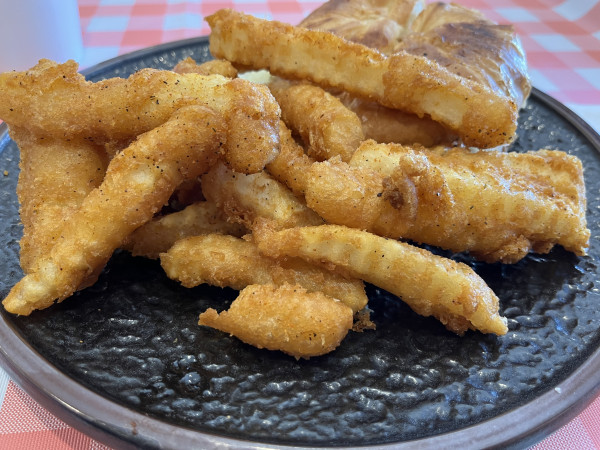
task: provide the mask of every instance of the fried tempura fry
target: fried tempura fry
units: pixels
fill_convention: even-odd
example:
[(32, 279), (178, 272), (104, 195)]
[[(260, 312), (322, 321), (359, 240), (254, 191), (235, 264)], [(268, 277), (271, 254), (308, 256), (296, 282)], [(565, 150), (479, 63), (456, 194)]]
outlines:
[(261, 252), (272, 257), (300, 257), (310, 262), (331, 264), (344, 270), (353, 276), (380, 287), (398, 296), (420, 315), (437, 317), (450, 331), (462, 334), (469, 329), (501, 335), (507, 332), (506, 320), (499, 313), (499, 300), (481, 278), (468, 266), (401, 242), (377, 236), (367, 232), (336, 225), (325, 225), (314, 227), (291, 228), (274, 232), (266, 225), (259, 224), (254, 230), (255, 239)]
[(230, 80), (218, 75), (205, 76), (193, 73), (181, 74), (166, 70), (142, 69), (126, 79), (113, 78), (94, 83), (88, 82), (77, 72), (78, 66), (72, 61), (62, 64), (44, 60), (27, 72), (8, 72), (0, 74), (0, 117), (10, 125), (25, 127), (36, 135), (87, 139), (102, 144), (114, 142), (127, 143), (139, 135), (161, 125), (178, 109), (187, 105), (206, 105), (221, 113), (230, 125), (227, 138), (227, 162), (237, 172), (252, 173), (260, 170), (278, 153), (279, 108), (267, 87), (239, 79)]
[(14, 286), (2, 303), (8, 312), (28, 316), (33, 310), (47, 308), (56, 300), (61, 301), (73, 293), (89, 275), (105, 264), (113, 252), (133, 230), (148, 221), (168, 200), (172, 192), (182, 181), (199, 175), (207, 170), (221, 155), (221, 147), (226, 135), (225, 122), (221, 115), (206, 107), (192, 106), (183, 108), (161, 126), (140, 136), (137, 140), (110, 161), (103, 183), (86, 196), (80, 207), (63, 226), (58, 240), (49, 253), (38, 259), (30, 272)]
[(307, 79), (323, 87), (339, 88), (360, 97), (376, 101), (385, 106), (414, 113), (421, 117), (426, 115), (443, 124), (458, 135), (467, 146), (493, 147), (510, 142), (516, 129), (518, 106), (513, 100), (481, 84), (452, 73), (438, 63), (423, 56), (400, 52), (388, 57), (373, 49), (347, 41), (330, 33), (293, 26), (273, 21), (262, 20), (230, 10), (221, 10), (206, 19), (211, 27), (210, 50), (213, 55), (255, 69), (267, 69), (274, 75), (289, 79)]
[(237, 223), (232, 223), (226, 220), (222, 211), (212, 202), (202, 201), (189, 205), (185, 209), (156, 218), (137, 229), (128, 237), (122, 247), (131, 252), (133, 256), (142, 256), (154, 259), (158, 258), (160, 253), (165, 252), (181, 239), (188, 237), (213, 233), (220, 233), (240, 237), (247, 233), (246, 228)]
[(20, 205), (20, 218), (23, 225), (23, 235), (20, 242), (20, 263), (24, 272), (29, 272), (39, 258), (47, 254), (53, 245), (59, 238), (61, 228), (78, 208), (87, 194), (102, 182), (108, 162), (108, 158), (101, 147), (81, 139), (59, 140), (48, 137), (36, 137), (26, 130), (10, 127), (10, 137), (19, 145), (20, 155), (20, 171), (17, 189), (17, 193)]
[(283, 122), (280, 122), (280, 151), (276, 157), (266, 166), (266, 171), (277, 180), (290, 188), (290, 189), (298, 198), (304, 198), (304, 193), (305, 185), (304, 181), (306, 172), (315, 161), (306, 154), (303, 147), (294, 140), (290, 131)]
[(304, 226), (322, 224), (323, 220), (313, 211), (309, 208), (284, 185), (274, 179), (265, 172), (248, 175), (240, 174), (230, 170), (223, 164), (216, 164), (209, 172), (202, 177), (202, 186), (205, 197), (222, 209), (229, 218), (250, 227), (255, 219), (259, 217), (268, 218), (275, 221), (282, 227)]
[(301, 137), (307, 147), (308, 154), (316, 160), (325, 160), (335, 156), (340, 156), (342, 160), (349, 161), (353, 153), (364, 138), (361, 122), (357, 115), (343, 105), (341, 101), (318, 86), (304, 83), (295, 83), (276, 77), (269, 85), (270, 90), (281, 107), (282, 119), (287, 126)]
[(251, 284), (297, 284), (311, 292), (321, 291), (329, 296), (339, 299), (347, 305), (355, 312), (362, 310), (367, 304), (367, 298), (362, 281), (346, 277), (311, 264), (297, 258), (274, 259), (261, 255), (254, 243), (231, 236), (214, 234), (187, 238), (179, 241), (165, 253), (161, 254), (161, 264), (169, 278), (180, 281), (184, 287), (193, 287), (205, 283), (212, 285), (240, 290)]
[(206, 325), (228, 333), (255, 347), (281, 351), (298, 359), (326, 354), (336, 349), (352, 327), (352, 310), (342, 303), (322, 293), (305, 291), (301, 286), (287, 285), (277, 287), (272, 285), (253, 285), (243, 289), (227, 311), (219, 313), (211, 308), (199, 316), (199, 325)]
[(414, 114), (385, 107), (375, 102), (362, 99), (345, 92), (334, 93), (345, 106), (351, 110), (360, 118), (365, 138), (374, 140), (381, 143), (418, 144), (428, 147), (441, 144), (450, 144), (457, 140), (457, 136), (452, 133), (439, 123), (434, 121), (427, 117), (420, 118)]
[(238, 74), (237, 70), (229, 61), (223, 60), (211, 60), (199, 64), (189, 56), (175, 65), (173, 71), (177, 73), (196, 73), (202, 75), (220, 75), (229, 78), (236, 78)]
[(390, 201), (401, 213), (401, 220), (408, 227), (402, 234), (406, 238), (456, 251), (468, 251), (478, 258), (490, 262), (499, 261), (511, 264), (521, 259), (530, 251), (546, 254), (556, 243), (580, 256), (586, 253), (590, 234), (585, 218), (586, 202), (582, 164), (577, 158), (560, 151), (541, 150), (527, 153), (484, 151), (474, 152), (460, 148), (434, 152), (420, 151), (397, 145), (380, 145), (367, 140), (357, 152), (350, 165), (364, 169), (376, 170), (386, 177), (383, 181), (383, 197)]

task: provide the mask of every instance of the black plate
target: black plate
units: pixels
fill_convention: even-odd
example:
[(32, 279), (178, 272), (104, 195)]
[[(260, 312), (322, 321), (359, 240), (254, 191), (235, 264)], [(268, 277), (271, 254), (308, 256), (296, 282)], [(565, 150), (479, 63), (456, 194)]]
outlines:
[[(453, 256), (472, 265), (501, 298), (501, 312), (508, 317), (510, 333), (500, 338), (472, 332), (461, 338), (448, 332), (434, 320), (416, 316), (398, 299), (372, 286), (367, 286), (377, 330), (350, 334), (335, 353), (300, 362), (283, 354), (255, 349), (219, 332), (197, 326), (197, 315), (208, 307), (225, 308), (236, 292), (208, 287), (185, 289), (165, 277), (158, 263), (116, 252), (96, 285), (51, 308), (22, 318), (0, 313), (0, 359), (11, 375), (36, 399), (60, 417), (94, 437), (110, 444), (186, 448), (226, 443), (235, 446), (341, 446), (403, 444), (409, 446), (506, 446), (532, 444), (579, 412), (597, 393), (600, 383), (599, 281), (600, 139), (580, 118), (536, 89), (521, 116), (515, 151), (547, 147), (563, 149), (581, 158), (585, 165), (588, 194), (588, 216), (592, 237), (589, 257), (579, 258), (558, 248), (545, 256), (531, 255), (513, 266), (479, 264), (461, 255)], [(0, 295), (4, 296), (21, 275), (18, 263), (18, 240), (21, 233), (15, 189), (18, 172), (18, 149), (0, 127), (0, 171), (8, 174), (0, 177)], [(187, 55), (201, 61), (209, 58), (206, 37), (163, 45), (120, 57), (85, 71), (90, 80), (126, 75), (144, 67), (169, 68)]]

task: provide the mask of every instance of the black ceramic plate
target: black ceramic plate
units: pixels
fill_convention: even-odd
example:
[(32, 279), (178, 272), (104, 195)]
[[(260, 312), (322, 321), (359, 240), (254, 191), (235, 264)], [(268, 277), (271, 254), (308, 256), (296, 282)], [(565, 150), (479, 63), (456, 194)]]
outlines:
[[(504, 446), (532, 444), (579, 412), (597, 393), (600, 383), (599, 278), (600, 138), (569, 110), (536, 90), (521, 116), (515, 151), (547, 147), (563, 149), (579, 157), (585, 165), (588, 195), (588, 218), (592, 236), (589, 256), (580, 258), (558, 248), (545, 256), (532, 255), (512, 266), (478, 264), (461, 255), (452, 256), (471, 264), (501, 298), (501, 312), (508, 317), (510, 331), (503, 338), (472, 332), (463, 337), (454, 336), (434, 320), (417, 316), (396, 298), (372, 286), (367, 286), (377, 330), (350, 334), (337, 351), (325, 356), (301, 362), (279, 353), (255, 349), (217, 331), (197, 326), (197, 314), (209, 307), (224, 309), (236, 294), (232, 291), (208, 287), (185, 289), (165, 277), (158, 263), (116, 253), (96, 285), (49, 309), (22, 318), (0, 313), (0, 359), (9, 372), (32, 396), (64, 420), (110, 445), (185, 448), (224, 444), (235, 446), (355, 446), (359, 445)], [(0, 177), (0, 295), (4, 296), (21, 275), (18, 263), (18, 241), (21, 231), (15, 189), (18, 172), (18, 150), (2, 127), (0, 133)], [(205, 37), (155, 47), (110, 61), (85, 71), (90, 80), (127, 75), (143, 67), (169, 68), (187, 55), (201, 61), (209, 58)]]

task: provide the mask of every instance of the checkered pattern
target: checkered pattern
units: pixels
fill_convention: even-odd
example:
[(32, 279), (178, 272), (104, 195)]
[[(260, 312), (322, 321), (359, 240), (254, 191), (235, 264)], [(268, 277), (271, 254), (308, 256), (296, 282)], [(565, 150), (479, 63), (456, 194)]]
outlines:
[[(479, 9), (489, 18), (500, 23), (514, 23), (527, 53), (534, 85), (567, 105), (600, 131), (600, 0), (453, 0), (466, 6)], [(160, 43), (209, 34), (209, 29), (203, 18), (220, 8), (229, 7), (266, 19), (273, 19), (295, 24), (323, 2), (307, 0), (233, 0), (226, 1), (179, 0), (79, 0), (84, 49), (81, 66), (86, 67), (121, 54)], [(46, 411), (26, 394), (0, 368), (0, 449), (103, 449), (107, 448), (75, 430)], [(534, 447), (535, 450), (563, 449), (600, 449), (600, 397), (578, 417)]]

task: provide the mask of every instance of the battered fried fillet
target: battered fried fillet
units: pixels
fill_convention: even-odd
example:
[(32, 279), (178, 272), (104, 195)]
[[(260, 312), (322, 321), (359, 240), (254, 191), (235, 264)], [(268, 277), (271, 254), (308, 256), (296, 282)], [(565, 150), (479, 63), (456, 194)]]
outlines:
[(585, 211), (585, 192), (581, 163), (578, 159), (563, 152), (544, 150), (526, 153), (480, 152), (473, 153), (464, 149), (451, 149), (445, 152), (424, 152), (396, 145), (385, 145), (367, 141), (356, 152), (350, 165), (332, 161), (313, 164), (305, 179), (307, 205), (318, 213), (328, 222), (367, 230), (382, 236), (406, 239), (437, 246), (457, 252), (467, 251), (486, 262), (515, 263), (531, 250), (544, 254), (556, 243), (577, 254), (585, 254), (590, 233), (586, 226)]
[(195, 73), (206, 76), (211, 75), (220, 75), (229, 78), (236, 78), (238, 74), (237, 70), (229, 61), (221, 60), (213, 60), (204, 62), (199, 64), (189, 56), (175, 65), (173, 71), (177, 73)]
[(293, 26), (274, 21), (263, 20), (229, 10), (221, 10), (206, 19), (211, 27), (210, 50), (213, 55), (253, 69), (267, 69), (274, 75), (289, 79), (305, 79), (327, 88), (338, 88), (360, 97), (375, 101), (385, 106), (410, 112), (422, 117), (426, 115), (441, 123), (459, 136), (466, 145), (488, 148), (507, 143), (511, 140), (516, 129), (518, 106), (515, 101), (477, 82), (458, 76), (427, 57), (401, 52), (388, 56), (360, 44), (352, 43), (330, 33)]
[(230, 170), (223, 164), (219, 162), (209, 172), (202, 177), (202, 186), (205, 197), (225, 212), (229, 219), (243, 224), (249, 227), (259, 217), (268, 218), (276, 222), (282, 227), (304, 226), (322, 224), (323, 220), (313, 211), (309, 208), (284, 185), (274, 179), (265, 172), (248, 175), (236, 173)]
[(325, 160), (335, 156), (340, 156), (342, 160), (349, 161), (353, 153), (364, 138), (361, 121), (355, 113), (344, 106), (341, 101), (318, 86), (304, 83), (295, 83), (276, 77), (268, 86), (280, 106), (282, 119), (290, 129), (300, 136), (307, 147), (308, 155), (317, 160)]
[(182, 109), (161, 126), (142, 135), (132, 144), (112, 159), (100, 186), (90, 192), (62, 228), (60, 238), (46, 255), (38, 259), (28, 274), (14, 286), (2, 303), (10, 313), (27, 315), (36, 309), (42, 309), (73, 294), (87, 277), (105, 264), (113, 252), (131, 232), (151, 219), (156, 212), (167, 202), (174, 189), (183, 181), (194, 177), (206, 171), (220, 157), (222, 143), (226, 136), (225, 120), (221, 115), (206, 107), (192, 106)]
[(128, 236), (122, 247), (130, 252), (134, 256), (143, 256), (148, 258), (157, 259), (160, 253), (165, 252), (172, 247), (175, 242), (187, 237), (215, 233), (225, 234), (240, 237), (247, 233), (246, 228), (237, 223), (227, 221), (222, 211), (211, 202), (203, 201), (189, 205), (183, 210), (158, 217), (143, 225)]
[(457, 136), (438, 123), (427, 117), (420, 118), (414, 114), (385, 107), (375, 102), (362, 99), (345, 92), (333, 92), (344, 105), (358, 116), (366, 139), (372, 139), (381, 143), (418, 144), (429, 147), (441, 144), (450, 144), (457, 140)]
[(280, 122), (280, 150), (278, 154), (266, 167), (266, 171), (274, 178), (285, 185), (299, 198), (304, 198), (305, 183), (304, 183), (306, 171), (308, 171), (314, 160), (306, 154), (303, 147), (295, 141), (290, 131), (283, 122)]
[(20, 152), (20, 172), (17, 187), (17, 193), (20, 206), (20, 218), (23, 225), (23, 235), (20, 242), (20, 263), (24, 272), (29, 272), (39, 258), (47, 254), (60, 235), (62, 227), (81, 204), (86, 195), (101, 183), (109, 160), (101, 147), (80, 139), (66, 140), (58, 140), (46, 137), (37, 137), (24, 129), (10, 127), (10, 136), (18, 144)]
[(328, 31), (346, 39), (378, 50), (385, 54), (393, 53), (397, 45), (410, 31), (411, 26), (418, 15), (425, 7), (425, 2), (421, 0), (366, 0), (332, 0), (325, 3), (308, 15), (298, 26), (315, 30)]
[(500, 316), (498, 298), (478, 275), (468, 266), (401, 242), (377, 236), (368, 232), (335, 225), (323, 225), (316, 227), (292, 228), (273, 232), (268, 226), (254, 228), (254, 236), (261, 253), (273, 257), (299, 257), (311, 262), (329, 264), (346, 271), (351, 275), (382, 288), (399, 297), (420, 315), (437, 317), (449, 330), (461, 335), (469, 329), (502, 335), (507, 332), (506, 319)]
[(562, 151), (541, 150), (527, 153), (483, 151), (473, 152), (461, 148), (449, 149), (444, 153), (419, 151), (396, 145), (378, 145), (371, 141), (363, 144), (350, 165), (364, 169), (378, 170), (385, 177), (383, 194), (402, 214), (404, 222), (411, 225), (403, 237), (457, 251), (468, 251), (483, 261), (511, 263), (518, 261), (530, 251), (546, 254), (556, 243), (578, 255), (584, 255), (589, 244), (590, 232), (586, 224), (586, 200), (582, 165), (579, 159)]
[(165, 253), (161, 253), (161, 264), (168, 277), (181, 282), (184, 287), (193, 287), (205, 283), (216, 286), (240, 290), (251, 284), (297, 284), (311, 292), (321, 291), (329, 296), (339, 299), (351, 308), (353, 312), (358, 312), (366, 306), (367, 298), (362, 281), (346, 277), (331, 271), (321, 268), (297, 258), (274, 259), (261, 255), (254, 243), (231, 236), (214, 234), (187, 238), (179, 241)]
[(352, 326), (352, 310), (343, 304), (320, 292), (308, 292), (299, 286), (287, 285), (278, 287), (270, 285), (252, 285), (243, 290), (227, 311), (219, 313), (211, 308), (199, 316), (199, 325), (206, 325), (228, 333), (255, 347), (281, 351), (298, 359), (322, 355), (330, 352), (337, 348)]
[(238, 172), (250, 173), (259, 171), (277, 155), (280, 109), (267, 87), (239, 79), (230, 80), (218, 75), (205, 76), (194, 73), (180, 74), (152, 69), (142, 69), (126, 79), (113, 78), (94, 83), (86, 81), (77, 71), (78, 65), (72, 61), (62, 64), (44, 60), (27, 72), (8, 72), (0, 74), (0, 117), (10, 125), (27, 128), (36, 135), (90, 140), (100, 144), (115, 142), (127, 143), (139, 135), (161, 125), (178, 109), (187, 105), (205, 105), (221, 113), (230, 125), (226, 143), (228, 164)]

